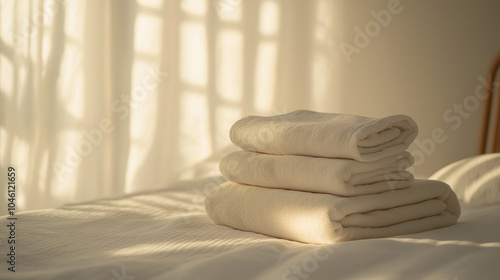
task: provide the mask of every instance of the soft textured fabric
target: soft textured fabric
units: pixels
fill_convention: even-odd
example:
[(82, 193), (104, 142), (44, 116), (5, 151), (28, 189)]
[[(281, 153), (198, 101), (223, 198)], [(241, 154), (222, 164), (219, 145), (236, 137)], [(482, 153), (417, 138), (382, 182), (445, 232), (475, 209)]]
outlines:
[[(411, 112), (426, 139), (436, 127), (444, 128), (447, 136), (446, 144), (437, 145), (437, 154), (415, 169), (415, 175), (427, 177), (448, 163), (470, 155), (472, 143), (476, 142), (479, 111), (469, 99), (475, 86), (484, 85), (482, 76), (499, 50), (500, 36), (490, 36), (498, 33), (500, 1), (460, 1), (459, 5), (437, 1), (418, 1), (418, 13), (413, 8), (415, 1), (401, 1), (402, 13), (385, 18), (388, 1), (196, 0), (14, 0), (0, 0), (0, 182), (7, 182), (6, 167), (12, 165), (18, 167), (19, 196), (23, 199), (17, 206), (19, 211), (55, 207), (68, 203), (160, 188), (179, 178), (198, 178), (178, 175), (229, 143), (227, 135), (231, 125), (241, 117), (251, 114), (280, 114), (300, 108), (343, 113), (356, 112), (371, 116)], [(101, 120), (113, 119), (113, 133), (103, 133), (103, 142), (80, 160), (73, 151), (88, 151), (89, 145), (79, 145), (86, 135), (95, 135)], [(454, 111), (444, 123), (439, 117), (455, 102), (461, 103), (466, 99), (465, 114), (473, 113), (467, 120)], [(6, 190), (0, 200), (0, 209), (7, 209)], [(372, 19), (391, 26), (379, 30)], [(462, 67), (457, 67), (458, 59), (471, 75), (465, 75)], [(155, 91), (153, 76), (161, 79)], [(391, 2), (391, 9), (399, 8), (398, 1)], [(449, 39), (442, 40), (444, 34), (450, 34)], [(61, 181), (54, 173), (63, 175)], [(359, 38), (377, 34), (381, 36)], [(385, 46), (398, 46), (389, 50)]]
[(460, 201), (481, 205), (487, 205), (500, 204), (500, 153), (489, 154), (481, 155), (461, 160), (445, 166), (430, 177), (431, 179), (444, 181), (449, 184), (456, 193)]
[(289, 155), (273, 155), (242, 151), (237, 151), (227, 155), (220, 163), (220, 171), (228, 180), (239, 183), (274, 188), (281, 188), (294, 190), (333, 194), (343, 196), (351, 196), (378, 193), (390, 190), (405, 188), (410, 185), (413, 180), (413, 175), (405, 169), (412, 165), (414, 161), (413, 157), (407, 152), (372, 162), (360, 162), (348, 159), (336, 159)]
[(460, 214), (460, 206), (454, 193), (447, 184), (439, 181), (425, 180), (415, 180), (410, 187), (378, 194), (366, 195), (346, 198), (327, 194), (320, 194), (287, 190), (265, 188), (229, 182), (220, 185), (206, 198), (205, 203), (207, 214), (217, 224), (226, 225), (234, 228), (307, 243), (330, 244), (342, 241), (371, 238), (388, 237), (425, 231), (455, 224)]
[[(169, 190), (118, 198), (102, 200), (55, 209), (46, 209), (19, 213), (16, 235), (18, 263), (16, 273), (8, 272), (4, 256), (0, 271), (0, 279), (45, 280), (91, 279), (118, 280), (163, 280), (167, 279), (184, 280), (210, 280), (233, 279), (243, 280), (296, 279), (319, 280), (332, 279), (379, 279), (390, 280), (413, 279), (500, 279), (500, 271), (497, 266), (500, 247), (500, 205), (487, 207), (464, 204), (459, 223), (453, 226), (425, 232), (397, 237), (344, 242), (333, 245), (313, 245), (281, 239), (213, 224), (207, 216), (203, 204), (204, 195), (215, 185), (225, 181), (220, 177), (208, 177), (201, 180), (180, 182), (168, 186)], [(2, 254), (7, 254), (7, 231), (2, 229), (0, 237)], [(7, 216), (2, 216), (0, 222), (3, 229), (8, 223)]]
[(382, 118), (373, 118), (347, 114), (323, 113), (305, 110), (299, 110), (286, 114), (266, 117), (262, 116), (248, 116), (236, 122), (230, 130), (230, 136), (233, 143), (246, 150), (271, 154), (288, 154), (335, 158), (347, 158), (367, 162), (375, 161), (390, 156), (398, 154), (406, 150), (418, 134), (418, 128), (416, 124), (410, 117), (403, 115), (395, 115)]

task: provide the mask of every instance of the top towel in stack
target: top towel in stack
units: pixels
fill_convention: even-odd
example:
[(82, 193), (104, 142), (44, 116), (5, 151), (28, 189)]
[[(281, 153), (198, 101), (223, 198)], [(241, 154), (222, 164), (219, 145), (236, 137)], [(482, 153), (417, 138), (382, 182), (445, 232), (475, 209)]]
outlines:
[(231, 181), (218, 186), (206, 199), (205, 204), (207, 212), (214, 222), (235, 228), (310, 243), (333, 243), (339, 241), (390, 236), (418, 232), (445, 226), (456, 223), (460, 210), (456, 197), (449, 187), (442, 182), (425, 180), (414, 180), (412, 174), (405, 170), (413, 164), (413, 158), (406, 150), (418, 133), (417, 125), (409, 116), (397, 115), (378, 119), (352, 115), (321, 113), (309, 111), (296, 111), (288, 114), (269, 117), (249, 116), (235, 123), (230, 134), (233, 143), (245, 150), (232, 153), (226, 156), (220, 164), (221, 173)]
[(391, 156), (399, 154), (406, 150), (416, 137), (418, 133), (418, 128), (416, 124), (410, 117), (403, 115), (397, 115), (381, 118), (373, 118), (354, 115), (316, 112), (305, 110), (299, 110), (290, 113), (271, 117), (257, 116), (250, 116), (237, 121), (231, 129), (230, 136), (233, 143), (245, 150), (269, 154), (282, 155), (302, 155), (315, 157), (352, 159), (362, 162), (373, 162)]

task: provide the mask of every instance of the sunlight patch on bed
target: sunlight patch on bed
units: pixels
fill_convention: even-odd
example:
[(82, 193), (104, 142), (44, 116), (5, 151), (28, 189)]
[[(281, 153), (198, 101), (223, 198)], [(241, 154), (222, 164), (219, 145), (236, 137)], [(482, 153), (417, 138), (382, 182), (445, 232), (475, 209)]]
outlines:
[(404, 238), (386, 238), (387, 240), (391, 240), (399, 242), (411, 243), (416, 244), (425, 244), (439, 246), (445, 245), (449, 245), (470, 246), (481, 247), (500, 248), (500, 242), (480, 243), (473, 242), (469, 241), (457, 240), (448, 240), (444, 241), (429, 239), (424, 239)]
[(199, 254), (205, 251), (210, 252), (209, 249), (213, 249), (219, 247), (231, 246), (249, 244), (249, 242), (255, 240), (251, 240), (244, 238), (240, 238), (231, 240), (230, 245), (220, 243), (228, 240), (223, 239), (221, 240), (213, 240), (215, 239), (198, 241), (188, 239), (184, 240), (180, 240), (176, 243), (167, 242), (149, 243), (136, 245), (107, 252), (113, 256), (136, 256), (152, 254), (157, 254), (177, 251), (181, 250), (184, 251), (190, 249), (195, 249)]
[(116, 250), (109, 252), (110, 255), (115, 256), (134, 256), (151, 254), (155, 253), (166, 252), (170, 250), (172, 250), (165, 244), (159, 243), (156, 243), (152, 244), (141, 244)]

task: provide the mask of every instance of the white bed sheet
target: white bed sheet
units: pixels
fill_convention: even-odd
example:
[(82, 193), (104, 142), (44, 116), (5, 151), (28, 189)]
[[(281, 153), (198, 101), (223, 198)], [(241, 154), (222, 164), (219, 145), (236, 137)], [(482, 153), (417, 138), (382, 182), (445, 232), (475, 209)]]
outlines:
[[(311, 245), (274, 238), (254, 233), (240, 231), (213, 224), (206, 215), (203, 205), (204, 195), (215, 185), (225, 180), (220, 177), (211, 177), (202, 180), (181, 182), (165, 191), (104, 200), (52, 209), (24, 212), (18, 214), (17, 229), (16, 273), (9, 272), (4, 261), (0, 270), (0, 279), (218, 279), (444, 279), (500, 279), (500, 205), (487, 207), (462, 204), (463, 213), (457, 225), (422, 233), (381, 239), (351, 241), (329, 246)], [(0, 248), (5, 261), (7, 251), (6, 236), (3, 230)], [(8, 224), (4, 215), (1, 224)]]

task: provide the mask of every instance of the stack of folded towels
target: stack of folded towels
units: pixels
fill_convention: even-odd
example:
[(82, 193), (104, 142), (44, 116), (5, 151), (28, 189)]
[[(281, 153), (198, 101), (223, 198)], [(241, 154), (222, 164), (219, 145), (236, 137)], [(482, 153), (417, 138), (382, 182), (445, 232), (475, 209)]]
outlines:
[(228, 154), (220, 163), (220, 170), (229, 181), (217, 187), (206, 197), (205, 204), (207, 214), (215, 223), (239, 229), (307, 243), (329, 244), (349, 240), (386, 237), (420, 232), (455, 224), (460, 214), (460, 207), (456, 196), (447, 184), (439, 181), (414, 179), (412, 174), (407, 170), (414, 162), (413, 157), (406, 150), (418, 134), (417, 124), (409, 117), (404, 115), (395, 115), (383, 118), (372, 118), (353, 115), (323, 113), (302, 110), (282, 115), (268, 117), (250, 116), (237, 121), (231, 129), (230, 136), (233, 143), (244, 150)]

